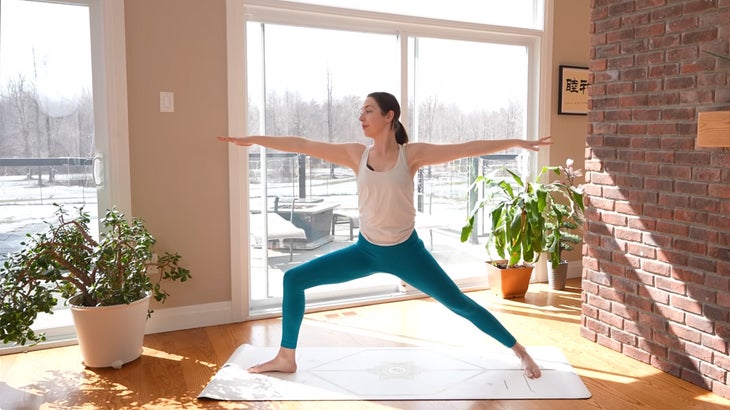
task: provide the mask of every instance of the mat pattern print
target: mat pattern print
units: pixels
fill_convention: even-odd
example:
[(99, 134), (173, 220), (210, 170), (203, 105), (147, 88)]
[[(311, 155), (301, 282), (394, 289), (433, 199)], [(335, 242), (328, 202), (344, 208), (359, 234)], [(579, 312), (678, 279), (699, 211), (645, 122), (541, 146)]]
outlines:
[(339, 400), (469, 400), (492, 399), (584, 399), (592, 396), (560, 350), (554, 347), (527, 347), (544, 374), (538, 379), (526, 379), (517, 357), (507, 348), (473, 349), (409, 347), (388, 348), (354, 347), (300, 347), (297, 352), (299, 370), (293, 374), (272, 373), (264, 374), (249, 374), (245, 369), (274, 357), (278, 348), (253, 346), (244, 344), (237, 349), (200, 394), (200, 398), (237, 401), (316, 401)]

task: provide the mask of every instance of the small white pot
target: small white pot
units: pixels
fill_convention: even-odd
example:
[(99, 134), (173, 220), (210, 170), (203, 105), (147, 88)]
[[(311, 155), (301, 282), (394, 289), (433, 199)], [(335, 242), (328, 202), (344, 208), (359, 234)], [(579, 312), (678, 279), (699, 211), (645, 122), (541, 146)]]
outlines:
[(548, 263), (547, 267), (548, 275), (548, 279), (549, 285), (552, 290), (564, 290), (566, 286), (568, 263), (566, 262), (560, 262), (557, 268), (553, 269), (551, 263)]
[(119, 367), (138, 358), (141, 354), (150, 300), (150, 294), (146, 297), (128, 304), (94, 307), (86, 307), (73, 305), (73, 297), (70, 301), (72, 315), (79, 345), (85, 366), (94, 368), (99, 367)]

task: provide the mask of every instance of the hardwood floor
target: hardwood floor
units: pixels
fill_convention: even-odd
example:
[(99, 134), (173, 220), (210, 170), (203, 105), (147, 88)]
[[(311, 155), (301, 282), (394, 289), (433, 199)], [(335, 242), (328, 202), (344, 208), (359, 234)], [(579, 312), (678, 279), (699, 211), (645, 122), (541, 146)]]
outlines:
[[(87, 369), (83, 367), (77, 345), (0, 357), (0, 409), (112, 408), (121, 409), (141, 408), (282, 409), (477, 409), (717, 409), (730, 407), (730, 402), (705, 390), (586, 340), (579, 335), (580, 309), (579, 280), (571, 280), (567, 291), (550, 292), (546, 284), (532, 284), (526, 299), (502, 300), (485, 291), (469, 293), (472, 297), (487, 307), (511, 330), (522, 344), (555, 346), (561, 349), (594, 396), (586, 400), (405, 401), (393, 402), (225, 402), (198, 400), (196, 396), (239, 344), (277, 345), (279, 340), (279, 319), (271, 319), (158, 334), (146, 336), (143, 357), (119, 369)], [(489, 348), (498, 344), (429, 298), (407, 301), (308, 314), (305, 318), (300, 339), (301, 346), (423, 346), (434, 345)]]

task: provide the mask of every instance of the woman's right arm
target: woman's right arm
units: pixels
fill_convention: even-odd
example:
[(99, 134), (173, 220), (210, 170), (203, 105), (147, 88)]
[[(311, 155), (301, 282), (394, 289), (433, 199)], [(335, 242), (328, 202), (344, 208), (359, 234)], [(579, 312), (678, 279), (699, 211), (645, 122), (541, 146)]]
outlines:
[(257, 145), (281, 151), (305, 154), (350, 168), (357, 172), (364, 146), (358, 143), (330, 143), (313, 140), (307, 138), (295, 136), (256, 136), (238, 137), (220, 136), (217, 140), (233, 143), (237, 145), (246, 146)]

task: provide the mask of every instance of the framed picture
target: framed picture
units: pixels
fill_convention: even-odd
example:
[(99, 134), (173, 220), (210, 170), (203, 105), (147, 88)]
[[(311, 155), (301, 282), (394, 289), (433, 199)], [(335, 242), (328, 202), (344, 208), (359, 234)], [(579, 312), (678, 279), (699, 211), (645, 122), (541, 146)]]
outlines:
[(589, 71), (587, 67), (579, 67), (573, 66), (559, 65), (559, 80), (558, 107), (558, 114), (577, 115), (587, 115), (588, 86), (588, 75)]

